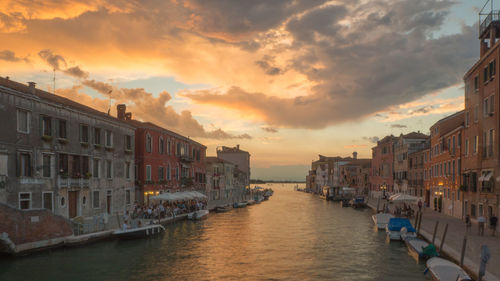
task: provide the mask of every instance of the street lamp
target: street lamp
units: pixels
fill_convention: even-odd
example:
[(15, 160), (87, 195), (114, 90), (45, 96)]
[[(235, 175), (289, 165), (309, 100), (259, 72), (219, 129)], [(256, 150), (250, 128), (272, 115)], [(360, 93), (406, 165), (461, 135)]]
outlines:
[(386, 191), (387, 187), (384, 183), (381, 187), (381, 188), (383, 191), (383, 197), (385, 200), (386, 195)]

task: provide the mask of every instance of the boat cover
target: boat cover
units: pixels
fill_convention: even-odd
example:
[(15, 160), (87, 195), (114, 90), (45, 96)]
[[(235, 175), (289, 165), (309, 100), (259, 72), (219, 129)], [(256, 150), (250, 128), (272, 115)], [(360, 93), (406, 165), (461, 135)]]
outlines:
[(402, 227), (406, 227), (407, 231), (410, 232), (416, 232), (416, 231), (413, 227), (408, 219), (404, 218), (391, 218), (387, 226), (388, 230), (393, 231), (400, 231)]
[[(424, 253), (424, 248), (428, 247), (429, 245), (429, 243), (417, 238), (408, 241), (408, 243), (413, 249), (419, 253)], [(435, 249), (434, 247), (434, 251), (435, 253)], [(436, 255), (432, 255), (430, 256), (434, 256)], [(425, 254), (427, 254), (426, 252)]]
[(438, 257), (434, 257), (427, 261), (427, 266), (430, 271), (435, 275), (438, 280), (460, 280), (458, 281), (472, 280), (465, 272), (464, 270), (457, 265), (447, 260)]

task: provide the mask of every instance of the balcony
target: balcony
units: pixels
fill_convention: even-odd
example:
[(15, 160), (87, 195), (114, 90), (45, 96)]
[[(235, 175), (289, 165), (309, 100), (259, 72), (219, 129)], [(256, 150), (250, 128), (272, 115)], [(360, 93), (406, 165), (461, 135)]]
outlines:
[(193, 158), (188, 155), (180, 155), (179, 158), (180, 161), (186, 163), (191, 163), (195, 160)]
[(45, 184), (45, 179), (40, 178), (22, 177), (19, 180), (20, 184), (34, 184), (38, 185)]
[(78, 187), (82, 188), (87, 187), (89, 187), (89, 179), (79, 178), (64, 178), (59, 176), (57, 180), (57, 184), (59, 188)]
[(479, 35), (480, 39), (488, 29), (489, 25), (493, 23), (498, 23), (500, 20), (500, 11), (496, 10), (494, 10), (486, 14), (482, 13), (481, 12), (480, 16), (485, 16), (479, 27)]

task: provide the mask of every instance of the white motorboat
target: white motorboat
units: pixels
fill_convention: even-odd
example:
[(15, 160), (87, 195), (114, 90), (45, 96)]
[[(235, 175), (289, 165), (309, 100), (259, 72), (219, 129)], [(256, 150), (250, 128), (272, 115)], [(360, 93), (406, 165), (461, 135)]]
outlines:
[(412, 226), (409, 220), (405, 218), (390, 218), (388, 223), (386, 227), (386, 231), (387, 235), (390, 240), (401, 240), (401, 230), (402, 228), (406, 228), (406, 232), (409, 233), (414, 233), (416, 232), (414, 228)]
[(429, 245), (429, 243), (423, 240), (416, 238), (412, 239), (408, 239), (404, 241), (408, 249), (409, 254), (418, 262), (422, 261), (430, 257), (425, 252), (424, 248), (427, 248)]
[(472, 281), (471, 277), (460, 267), (454, 263), (444, 259), (437, 257), (433, 257), (427, 261), (426, 265), (429, 272), (431, 273), (433, 280), (442, 281)]
[(206, 219), (208, 217), (209, 211), (207, 210), (197, 210), (199, 211), (192, 212), (188, 214), (188, 219), (193, 220), (199, 220)]
[(377, 227), (377, 229), (381, 230), (385, 229), (390, 219), (394, 217), (392, 214), (386, 213), (380, 213), (373, 215), (372, 218), (374, 222)]
[(158, 224), (154, 224), (152, 225), (148, 225), (140, 227), (127, 229), (125, 230), (122, 229), (114, 231), (112, 235), (121, 239), (130, 239), (143, 238), (152, 236), (157, 235), (163, 232), (165, 229), (162, 225)]

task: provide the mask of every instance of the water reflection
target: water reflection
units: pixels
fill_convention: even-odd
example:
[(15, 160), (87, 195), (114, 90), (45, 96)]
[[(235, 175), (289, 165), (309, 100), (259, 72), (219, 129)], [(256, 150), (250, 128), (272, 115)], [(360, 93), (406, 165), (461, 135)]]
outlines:
[(183, 221), (167, 227), (164, 236), (155, 239), (131, 241), (109, 241), (78, 248), (57, 250), (17, 259), (0, 259), (0, 280), (233, 280), (425, 280), (422, 265), (418, 265), (409, 257), (403, 244), (397, 243), (386, 243), (384, 233), (374, 231), (370, 210), (343, 208), (338, 204), (324, 201), (315, 196), (293, 191), (293, 185), (284, 186), (275, 184), (271, 186), (276, 192), (269, 201), (242, 209), (236, 209), (230, 212), (210, 215), (207, 220), (199, 222)]

